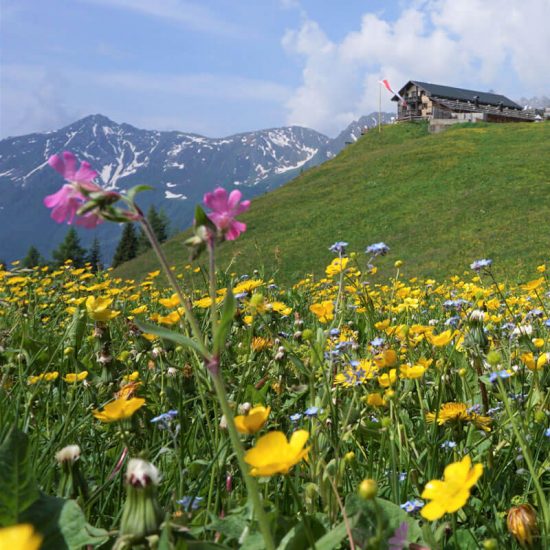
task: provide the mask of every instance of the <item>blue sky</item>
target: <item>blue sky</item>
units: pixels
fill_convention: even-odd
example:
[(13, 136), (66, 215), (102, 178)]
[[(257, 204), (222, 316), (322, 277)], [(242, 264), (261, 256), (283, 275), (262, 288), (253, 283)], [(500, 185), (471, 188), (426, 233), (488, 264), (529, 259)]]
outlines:
[[(407, 1), (259, 0), (0, 0), (0, 137), (53, 130), (91, 113), (101, 113), (115, 120), (150, 129), (176, 129), (216, 137), (255, 129), (299, 123), (333, 136), (353, 120), (378, 108), (378, 79), (387, 77), (396, 89), (410, 78), (482, 90), (492, 89), (516, 99), (522, 96), (550, 95), (549, 70), (550, 35), (546, 27), (550, 17), (550, 0), (411, 0)], [(395, 110), (388, 93), (384, 95), (383, 109)]]

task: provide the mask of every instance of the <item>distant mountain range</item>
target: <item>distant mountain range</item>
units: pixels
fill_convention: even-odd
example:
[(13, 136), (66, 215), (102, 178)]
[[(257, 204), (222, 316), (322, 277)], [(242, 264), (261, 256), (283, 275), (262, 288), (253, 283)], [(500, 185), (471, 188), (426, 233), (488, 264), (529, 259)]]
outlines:
[[(43, 197), (56, 191), (63, 182), (58, 174), (46, 164), (52, 154), (70, 150), (82, 160), (87, 160), (99, 173), (103, 184), (107, 189), (125, 190), (137, 184), (150, 184), (155, 191), (143, 193), (138, 200), (145, 210), (152, 204), (163, 208), (171, 219), (173, 231), (182, 229), (192, 224), (194, 205), (201, 200), (204, 193), (219, 185), (229, 189), (240, 188), (247, 199), (282, 185), (305, 169), (330, 159), (345, 147), (346, 143), (355, 141), (364, 129), (378, 124), (378, 113), (373, 113), (350, 124), (340, 135), (333, 139), (311, 129), (294, 126), (248, 132), (222, 138), (211, 138), (184, 132), (142, 130), (127, 124), (119, 124), (102, 115), (91, 115), (57, 131), (9, 138), (0, 141), (0, 260), (9, 261), (23, 257), (32, 244), (47, 258), (63, 238), (68, 228), (51, 220), (49, 211), (42, 203)], [(96, 234), (100, 238), (104, 262), (109, 262), (121, 232), (121, 227), (106, 223), (92, 231), (79, 229), (82, 245), (88, 247)], [(382, 123), (391, 122), (392, 114), (382, 112)]]

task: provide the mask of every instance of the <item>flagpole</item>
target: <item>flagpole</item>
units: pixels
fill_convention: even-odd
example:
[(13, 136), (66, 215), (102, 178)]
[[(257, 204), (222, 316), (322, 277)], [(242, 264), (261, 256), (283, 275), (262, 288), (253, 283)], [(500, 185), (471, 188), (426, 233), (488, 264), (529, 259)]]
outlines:
[(381, 84), (379, 81), (379, 107), (378, 120), (378, 124), (379, 134), (381, 131)]

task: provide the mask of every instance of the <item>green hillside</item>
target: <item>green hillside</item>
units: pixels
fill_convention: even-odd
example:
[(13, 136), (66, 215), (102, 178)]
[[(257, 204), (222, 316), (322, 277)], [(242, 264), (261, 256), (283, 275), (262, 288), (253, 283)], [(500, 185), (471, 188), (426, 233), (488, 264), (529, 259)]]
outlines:
[[(371, 131), (332, 160), (308, 171), (284, 186), (253, 201), (251, 208), (242, 218), (249, 230), (234, 243), (226, 243), (220, 253), (223, 264), (238, 256), (233, 270), (241, 273), (264, 267), (268, 276), (276, 271), (278, 280), (295, 280), (309, 272), (321, 273), (333, 256), (327, 248), (337, 240), (349, 241), (351, 250), (362, 252), (372, 242), (383, 241), (391, 247), (391, 255), (381, 263), (388, 269), (395, 259), (404, 259), (406, 274), (440, 277), (466, 270), (472, 260), (487, 257), (493, 259), (497, 270), (515, 279), (550, 256), (550, 229), (547, 224), (550, 214), (550, 124), (477, 124), (456, 125), (442, 134), (429, 135), (425, 124), (406, 124), (383, 127), (382, 133)], [(151, 253), (124, 265), (117, 272), (122, 276), (138, 278), (158, 265)], [(182, 235), (167, 242), (165, 248), (172, 265), (188, 263)]]

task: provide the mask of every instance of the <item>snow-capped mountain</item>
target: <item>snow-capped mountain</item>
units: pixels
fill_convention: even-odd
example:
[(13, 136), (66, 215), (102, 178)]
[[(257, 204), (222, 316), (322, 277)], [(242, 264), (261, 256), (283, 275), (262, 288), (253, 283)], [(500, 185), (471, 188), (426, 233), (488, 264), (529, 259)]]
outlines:
[[(176, 131), (152, 131), (139, 129), (127, 124), (118, 124), (101, 115), (91, 115), (57, 131), (3, 139), (0, 144), (0, 260), (9, 261), (24, 256), (30, 245), (35, 245), (46, 258), (64, 237), (68, 227), (51, 221), (49, 211), (42, 203), (43, 197), (56, 191), (62, 182), (60, 176), (47, 165), (47, 160), (52, 154), (67, 150), (74, 152), (80, 160), (87, 160), (99, 173), (104, 187), (123, 191), (137, 184), (149, 184), (155, 189), (139, 196), (139, 203), (146, 210), (151, 203), (162, 207), (172, 220), (172, 230), (187, 228), (192, 222), (194, 205), (201, 200), (204, 193), (219, 185), (229, 189), (240, 188), (247, 199), (283, 184), (297, 175), (301, 169), (320, 163), (330, 158), (343, 148), (349, 136), (361, 134), (356, 128), (367, 126), (364, 117), (333, 140), (313, 130), (296, 126), (270, 129), (238, 134), (223, 138), (212, 138)], [(113, 224), (104, 224), (95, 231), (79, 231), (83, 246), (88, 246), (95, 235), (101, 239), (104, 260), (109, 260), (120, 235), (120, 228)]]

